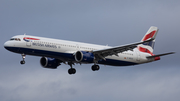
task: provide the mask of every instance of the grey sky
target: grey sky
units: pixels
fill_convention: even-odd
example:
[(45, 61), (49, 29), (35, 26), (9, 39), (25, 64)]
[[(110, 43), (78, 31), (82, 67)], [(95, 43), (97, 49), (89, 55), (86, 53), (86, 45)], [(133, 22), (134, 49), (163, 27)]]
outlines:
[[(180, 34), (180, 12), (180, 1), (176, 0), (171, 1), (163, 0), (153, 0), (149, 1), (137, 0), (113, 0), (109, 1), (105, 0), (91, 0), (89, 1), (83, 0), (8, 0), (0, 0), (0, 36), (1, 34), (0, 47), (1, 52), (0, 61), (0, 101), (37, 101), (41, 100), (46, 101), (52, 100), (53, 101), (78, 101), (83, 100), (90, 101), (94, 100), (105, 101), (120, 101), (118, 100), (127, 101), (179, 101), (180, 86), (180, 64), (179, 60), (180, 56), (179, 52)], [(135, 66), (123, 67), (102, 66), (98, 72), (94, 72), (90, 69), (91, 65), (78, 65), (74, 66), (77, 70), (76, 74), (71, 76), (66, 72), (70, 67), (63, 64), (56, 70), (45, 69), (41, 67), (39, 63), (40, 57), (27, 56), (25, 65), (20, 65), (21, 55), (10, 52), (4, 49), (3, 44), (13, 36), (26, 33), (26, 34), (60, 39), (77, 41), (105, 45), (116, 46), (140, 41), (150, 26), (157, 26), (159, 30), (156, 40), (154, 53), (157, 54), (166, 52), (175, 51), (177, 54), (162, 57), (160, 61)]]

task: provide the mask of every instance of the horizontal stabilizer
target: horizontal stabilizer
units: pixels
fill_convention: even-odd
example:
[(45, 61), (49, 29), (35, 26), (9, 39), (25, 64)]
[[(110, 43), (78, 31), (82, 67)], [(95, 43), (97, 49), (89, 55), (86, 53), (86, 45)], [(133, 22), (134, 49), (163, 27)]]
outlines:
[(176, 53), (174, 52), (171, 52), (162, 54), (157, 55), (145, 57), (148, 58), (153, 58), (162, 56), (172, 54)]

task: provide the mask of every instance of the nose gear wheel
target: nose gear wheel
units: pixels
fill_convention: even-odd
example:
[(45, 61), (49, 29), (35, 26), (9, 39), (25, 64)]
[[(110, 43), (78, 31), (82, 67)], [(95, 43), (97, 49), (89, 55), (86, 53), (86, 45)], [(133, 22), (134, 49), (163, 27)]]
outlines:
[(23, 53), (24, 54), (20, 54), (22, 55), (22, 59), (24, 60), (20, 61), (21, 64), (25, 64), (25, 56), (27, 56)]

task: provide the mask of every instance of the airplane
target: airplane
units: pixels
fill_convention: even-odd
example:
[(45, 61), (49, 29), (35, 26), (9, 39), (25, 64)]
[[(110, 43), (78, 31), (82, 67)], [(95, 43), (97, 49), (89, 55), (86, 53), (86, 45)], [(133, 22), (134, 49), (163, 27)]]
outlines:
[(160, 56), (169, 55), (169, 54), (173, 54), (175, 52), (163, 53), (165, 54), (154, 55), (153, 52), (155, 41), (156, 36), (158, 32), (158, 28), (153, 26), (151, 26), (145, 35), (140, 42), (133, 43), (114, 47), (109, 46), (84, 43), (64, 40), (54, 39), (41, 37), (26, 35), (18, 35), (11, 38), (11, 39), (4, 43), (4, 48), (12, 52), (18, 53), (22, 55), (22, 61), (20, 61), (21, 64), (25, 64), (25, 59), (26, 55), (41, 56), (40, 63), (43, 68), (55, 69), (63, 63), (68, 65), (71, 67), (68, 71), (69, 74), (76, 74), (76, 69), (71, 65), (80, 64), (95, 64), (90, 68), (94, 71), (98, 71), (100, 68), (99, 64), (115, 66), (125, 66), (136, 65), (155, 61), (160, 60)]

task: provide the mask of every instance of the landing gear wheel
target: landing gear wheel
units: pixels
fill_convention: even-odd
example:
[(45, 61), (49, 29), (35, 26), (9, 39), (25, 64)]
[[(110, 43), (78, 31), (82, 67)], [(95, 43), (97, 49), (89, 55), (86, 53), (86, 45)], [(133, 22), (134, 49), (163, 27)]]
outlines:
[(27, 56), (23, 53), (22, 55), (21, 53), (23, 60), (19, 62), (22, 64), (25, 64), (25, 56)]
[(94, 71), (98, 71), (100, 69), (99, 65), (94, 65), (90, 68)]
[(74, 68), (70, 68), (68, 71), (69, 74), (72, 75), (70, 74), (75, 74), (76, 73), (76, 69)]
[(19, 62), (22, 64), (25, 64), (25, 61), (23, 60)]

